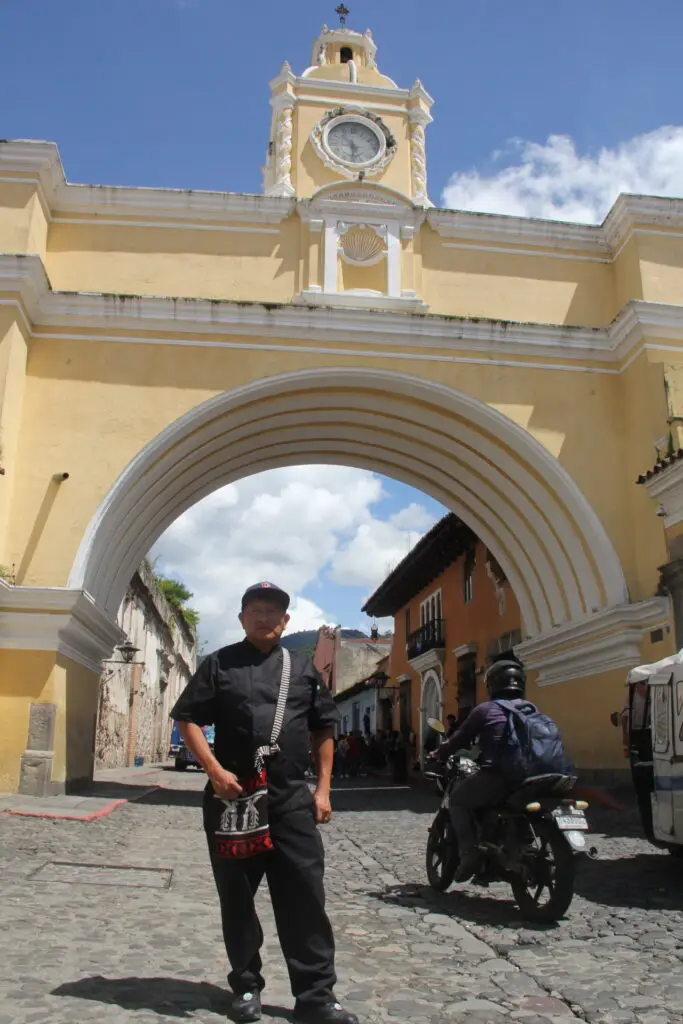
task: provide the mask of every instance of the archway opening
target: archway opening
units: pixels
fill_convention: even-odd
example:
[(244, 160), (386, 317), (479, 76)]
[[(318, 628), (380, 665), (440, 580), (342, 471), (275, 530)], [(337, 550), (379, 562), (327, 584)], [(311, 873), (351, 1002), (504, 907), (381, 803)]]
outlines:
[[(204, 497), (230, 484), (279, 467), (332, 465), (368, 470), (416, 488), (454, 514), (489, 552), (516, 596), (520, 617), (519, 637), (532, 638), (626, 600), (626, 587), (618, 558), (599, 520), (576, 485), (557, 462), (526, 430), (490, 407), (452, 389), (391, 372), (340, 368), (282, 375), (222, 394), (190, 411), (152, 440), (119, 477), (93, 518), (76, 557), (69, 585), (87, 590), (109, 617), (115, 617), (135, 568), (168, 527)], [(424, 718), (424, 702), (419, 690), (415, 697)]]
[(69, 587), (86, 589), (105, 612), (114, 617), (135, 567), (165, 529), (195, 502), (225, 484), (274, 467), (325, 463), (365, 468), (399, 480), (422, 491), (458, 515), (491, 550), (510, 581), (519, 600), (525, 636), (533, 636), (627, 599), (625, 580), (616, 552), (600, 521), (575, 483), (543, 446), (524, 429), (486, 404), (446, 387), (386, 370), (337, 369), (304, 371), (266, 379), (220, 395), (191, 410), (152, 440), (124, 470), (95, 514), (82, 541), (70, 575)]

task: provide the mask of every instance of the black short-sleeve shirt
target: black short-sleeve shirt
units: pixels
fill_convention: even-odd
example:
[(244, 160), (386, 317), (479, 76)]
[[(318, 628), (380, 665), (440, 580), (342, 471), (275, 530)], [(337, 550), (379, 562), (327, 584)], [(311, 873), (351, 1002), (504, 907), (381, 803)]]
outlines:
[[(255, 751), (270, 741), (282, 670), (282, 649), (278, 646), (266, 655), (244, 640), (214, 652), (204, 660), (171, 711), (171, 718), (178, 721), (189, 721), (201, 726), (213, 724), (215, 728), (215, 756), (222, 766), (238, 775), (245, 775), (252, 769)], [(275, 815), (304, 806), (312, 800), (304, 775), (309, 761), (310, 733), (334, 728), (339, 720), (338, 710), (320, 675), (307, 655), (292, 650), (290, 686), (284, 720), (278, 744), (280, 751), (268, 764), (269, 812)]]

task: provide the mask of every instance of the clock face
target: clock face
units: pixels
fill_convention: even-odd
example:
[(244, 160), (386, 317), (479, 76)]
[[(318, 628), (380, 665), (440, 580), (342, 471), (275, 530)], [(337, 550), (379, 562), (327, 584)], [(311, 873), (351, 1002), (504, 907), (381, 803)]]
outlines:
[(331, 126), (327, 134), (327, 146), (336, 159), (348, 164), (357, 165), (367, 164), (376, 159), (380, 151), (381, 145), (380, 139), (374, 130), (366, 124), (358, 121), (347, 120)]

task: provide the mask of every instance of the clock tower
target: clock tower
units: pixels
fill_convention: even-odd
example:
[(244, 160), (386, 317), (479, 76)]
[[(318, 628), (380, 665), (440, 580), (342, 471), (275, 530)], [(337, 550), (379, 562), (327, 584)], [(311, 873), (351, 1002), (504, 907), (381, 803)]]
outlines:
[(377, 68), (377, 48), (369, 29), (360, 34), (345, 25), (347, 10), (339, 5), (340, 25), (332, 29), (325, 25), (313, 44), (310, 66), (298, 77), (286, 61), (271, 84), (272, 123), (264, 176), (264, 190), (267, 196), (295, 198), (300, 217), (320, 240), (312, 240), (307, 282), (298, 300), (325, 304), (384, 305), (388, 308), (424, 308), (415, 291), (412, 246), (414, 235), (431, 203), (428, 197), (424, 129), (432, 121), (430, 111), (433, 101), (418, 79), (409, 89), (401, 88)]

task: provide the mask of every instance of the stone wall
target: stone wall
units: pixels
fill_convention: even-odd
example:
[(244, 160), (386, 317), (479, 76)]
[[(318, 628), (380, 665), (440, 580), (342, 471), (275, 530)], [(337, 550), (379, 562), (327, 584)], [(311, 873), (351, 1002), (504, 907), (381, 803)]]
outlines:
[(178, 610), (171, 606), (157, 586), (152, 571), (144, 562), (133, 577), (119, 611), (118, 622), (137, 650), (131, 663), (124, 662), (119, 651), (114, 651), (110, 660), (104, 664), (101, 678), (95, 753), (96, 767), (118, 767), (132, 764), (136, 756), (148, 763), (166, 760), (172, 725), (169, 712), (196, 668), (196, 637)]

